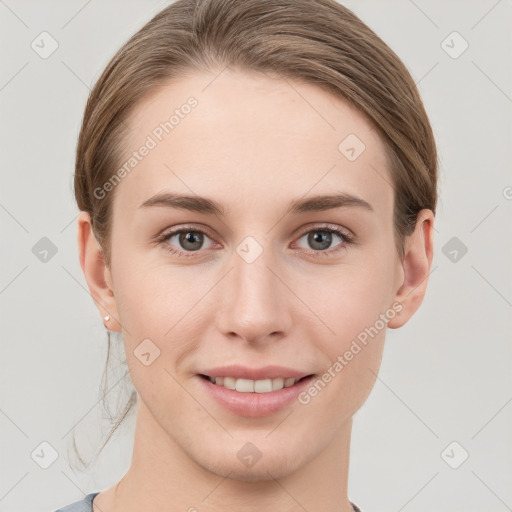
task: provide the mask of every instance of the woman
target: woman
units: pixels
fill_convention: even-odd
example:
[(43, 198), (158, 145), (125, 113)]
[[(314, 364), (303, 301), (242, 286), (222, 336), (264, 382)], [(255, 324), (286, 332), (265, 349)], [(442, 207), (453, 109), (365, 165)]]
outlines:
[(92, 90), (86, 107), (76, 154), (75, 193), (79, 209), (78, 239), (81, 268), (108, 332), (120, 332), (137, 398), (136, 432), (131, 467), (119, 482), (59, 511), (169, 511), (360, 510), (348, 499), (347, 488), (352, 417), (370, 394), (380, 365), (386, 329), (402, 327), (418, 309), (425, 293), (433, 252), (433, 227), (437, 196), (437, 153), (431, 128), (415, 84), (404, 65), (388, 46), (350, 11), (332, 0), (179, 0), (159, 12), (116, 53)]

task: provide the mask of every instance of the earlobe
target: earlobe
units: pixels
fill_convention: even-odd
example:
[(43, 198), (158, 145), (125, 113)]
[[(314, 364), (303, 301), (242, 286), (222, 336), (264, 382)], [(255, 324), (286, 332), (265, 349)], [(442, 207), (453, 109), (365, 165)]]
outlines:
[(407, 238), (405, 246), (405, 254), (401, 265), (403, 278), (394, 297), (394, 302), (399, 302), (402, 306), (401, 313), (388, 322), (388, 328), (398, 328), (404, 325), (418, 309), (423, 300), (427, 287), (433, 254), (433, 237), (434, 213), (428, 209), (423, 209), (418, 214), (414, 232)]
[[(81, 212), (78, 218), (78, 229), (77, 238), (78, 243), (80, 264), (90, 292), (96, 306), (104, 322), (108, 322), (106, 326), (110, 331), (119, 331), (118, 313), (115, 299), (113, 291), (112, 281), (109, 269), (106, 267), (102, 249), (100, 245), (97, 241), (91, 226), (90, 216), (88, 212)], [(108, 316), (108, 321), (104, 318)]]

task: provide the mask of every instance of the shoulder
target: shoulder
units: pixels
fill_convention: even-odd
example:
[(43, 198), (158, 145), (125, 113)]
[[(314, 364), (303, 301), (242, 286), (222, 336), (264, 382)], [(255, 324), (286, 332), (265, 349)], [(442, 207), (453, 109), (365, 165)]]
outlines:
[(55, 511), (56, 512), (92, 512), (92, 499), (100, 492), (96, 492), (87, 494), (84, 498), (80, 500), (67, 505)]

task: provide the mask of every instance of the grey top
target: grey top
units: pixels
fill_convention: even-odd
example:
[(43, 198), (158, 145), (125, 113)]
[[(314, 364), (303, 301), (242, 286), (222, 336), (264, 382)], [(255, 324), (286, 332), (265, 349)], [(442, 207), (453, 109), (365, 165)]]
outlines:
[[(82, 499), (58, 509), (54, 512), (93, 512), (92, 502), (94, 498), (100, 491), (88, 494)], [(362, 512), (356, 505), (351, 502), (352, 507), (354, 512)]]
[(56, 512), (93, 512), (92, 502), (94, 498), (100, 492), (88, 493), (84, 498), (80, 500), (67, 505), (55, 511)]

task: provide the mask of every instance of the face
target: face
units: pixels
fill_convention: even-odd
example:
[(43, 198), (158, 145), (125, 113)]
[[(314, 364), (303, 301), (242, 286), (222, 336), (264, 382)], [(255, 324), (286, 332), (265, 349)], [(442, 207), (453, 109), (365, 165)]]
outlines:
[[(162, 449), (171, 448), (202, 469), (238, 480), (270, 479), (290, 474), (316, 458), (336, 442), (370, 392), (381, 360), (387, 321), (397, 322), (398, 303), (406, 269), (396, 253), (393, 231), (394, 194), (382, 140), (362, 115), (346, 102), (314, 86), (246, 72), (226, 70), (216, 77), (198, 72), (168, 84), (139, 104), (131, 117), (124, 164), (137, 151), (130, 170), (114, 188), (111, 266), (104, 275), (112, 293), (102, 297), (123, 336), (128, 367), (139, 398), (138, 421)], [(255, 380), (278, 379), (289, 371), (314, 376), (279, 392), (247, 394), (223, 388), (199, 376), (228, 365), (264, 370)], [(248, 376), (243, 369), (218, 370), (216, 376)], [(255, 465), (240, 463), (246, 455), (261, 457)], [(286, 367), (271, 374), (268, 366)], [(410, 316), (413, 310), (403, 309), (401, 318)]]

